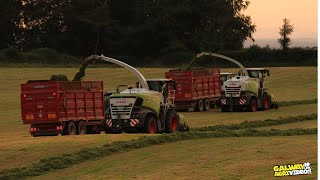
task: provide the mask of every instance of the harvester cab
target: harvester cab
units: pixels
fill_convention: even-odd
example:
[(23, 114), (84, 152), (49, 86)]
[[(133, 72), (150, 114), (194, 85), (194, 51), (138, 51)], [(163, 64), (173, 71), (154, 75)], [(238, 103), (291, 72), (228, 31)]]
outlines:
[[(249, 77), (255, 79), (259, 85), (259, 89), (263, 89), (266, 90), (267, 88), (268, 82), (268, 78), (270, 75), (270, 71), (268, 69), (264, 68), (246, 68), (246, 69), (248, 73)], [(244, 76), (243, 75), (242, 71), (240, 71), (239, 74), (240, 75)]]
[(149, 86), (149, 89), (155, 91), (159, 92), (159, 94), (161, 98), (161, 103), (162, 105), (170, 107), (174, 107), (174, 102), (176, 86), (176, 82), (174, 80), (168, 79), (147, 79), (147, 82)]
[(221, 85), (223, 85), (223, 83), (229, 79), (230, 79), (235, 76), (236, 76), (236, 74), (231, 72), (222, 72), (221, 71), (220, 76)]

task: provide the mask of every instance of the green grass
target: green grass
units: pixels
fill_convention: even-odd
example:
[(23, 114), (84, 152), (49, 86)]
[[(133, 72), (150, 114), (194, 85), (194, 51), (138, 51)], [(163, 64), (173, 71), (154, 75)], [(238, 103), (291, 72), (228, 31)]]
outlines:
[[(97, 147), (119, 140), (126, 140), (135, 139), (142, 135), (131, 134), (129, 135), (107, 135), (103, 134), (97, 135), (45, 137), (33, 138), (28, 132), (29, 126), (22, 124), (20, 113), (20, 84), (26, 82), (30, 79), (49, 79), (52, 74), (66, 74), (71, 80), (79, 68), (0, 68), (0, 84), (0, 92), (3, 96), (0, 96), (0, 114), (1, 118), (0, 125), (0, 170), (15, 167), (21, 167), (30, 165), (42, 158), (46, 158), (67, 153), (72, 153), (80, 150), (84, 148)], [(269, 80), (269, 90), (276, 96), (279, 101), (305, 100), (307, 101), (315, 99), (317, 95), (317, 67), (294, 67), (286, 68), (271, 68), (271, 76)], [(192, 112), (183, 112), (184, 116), (188, 119), (191, 128), (211, 126), (222, 124), (235, 124), (247, 121), (252, 121), (291, 116), (306, 115), (317, 112), (317, 104), (313, 102), (313, 104), (308, 104), (296, 106), (281, 107), (277, 110), (263, 111), (251, 113), (247, 112), (243, 112), (221, 113), (218, 109), (200, 113)], [(86, 80), (104, 80), (105, 90), (115, 90), (119, 82), (122, 84), (129, 84), (133, 86), (137, 80), (129, 71), (124, 69), (104, 68), (89, 68), (86, 76)], [(168, 68), (140, 68), (141, 72), (148, 78), (156, 78), (163, 77)], [(221, 71), (230, 71), (228, 69)]]
[(310, 128), (317, 128), (318, 126), (317, 119), (313, 119), (315, 120), (304, 121), (302, 122), (298, 122), (287, 124), (278, 125), (265, 127), (257, 128), (259, 130), (277, 129), (282, 130), (288, 129), (303, 128), (305, 129)]
[(308, 121), (312, 120), (317, 119), (317, 114), (310, 114), (310, 115), (290, 116), (284, 118), (272, 119), (261, 120), (251, 121), (245, 121), (238, 124), (220, 125), (212, 126), (197, 128), (192, 128), (191, 131), (207, 131), (226, 130), (235, 130), (251, 128), (267, 127), (272, 126), (277, 126), (285, 124), (290, 124), (300, 122)]
[(8, 137), (2, 136), (1, 140), (0, 153), (0, 171), (4, 169), (27, 166), (38, 161), (42, 158), (47, 157), (58, 156), (67, 153), (71, 153), (86, 148), (91, 148), (100, 147), (104, 144), (111, 143), (116, 141), (136, 139), (141, 136), (145, 136), (145, 134), (123, 134), (117, 135), (105, 134), (93, 135), (71, 136), (45, 137), (34, 138), (27, 134), (28, 135), (23, 136), (15, 135)]
[(184, 112), (182, 113), (190, 126), (191, 127), (201, 127), (219, 125), (221, 124), (226, 125), (224, 124), (240, 123), (244, 121), (252, 121), (268, 119), (275, 119), (280, 117), (295, 116), (302, 115), (306, 115), (317, 112), (317, 104), (310, 104), (308, 105), (301, 105), (297, 106), (281, 107), (277, 110), (273, 109), (267, 111), (249, 112), (235, 112), (223, 113), (218, 109), (212, 110), (208, 112)]
[(2, 171), (0, 173), (1, 174), (0, 179), (9, 178), (24, 178), (30, 176), (35, 176), (48, 173), (48, 172), (59, 169), (63, 169), (79, 163), (98, 158), (111, 155), (115, 153), (122, 152), (138, 148), (138, 149), (154, 145), (158, 145), (166, 143), (170, 143), (184, 140), (188, 140), (208, 138), (233, 137), (243, 137), (286, 136), (317, 134), (317, 129), (301, 129), (279, 130), (258, 131), (254, 129), (246, 129), (248, 130), (236, 131), (225, 130), (219, 131), (213, 131), (203, 132), (195, 131), (182, 133), (178, 133), (164, 134), (159, 136), (149, 137), (143, 137), (136, 140), (126, 141), (120, 141), (106, 144), (102, 147), (86, 149), (83, 149), (74, 153), (64, 154), (60, 156), (49, 158), (43, 158), (39, 160), (41, 161), (35, 163), (31, 166), (20, 168), (15, 168)]
[(317, 177), (317, 135), (310, 135), (306, 136), (278, 137), (253, 137), (231, 138), (220, 138), (182, 141), (174, 143), (153, 146), (113, 155), (107, 157), (73, 166), (69, 168), (56, 171), (33, 179), (54, 179), (58, 177), (62, 179), (155, 179), (159, 178), (164, 179), (261, 179), (273, 179), (273, 174), (272, 167), (275, 165), (310, 162), (313, 170), (312, 175), (300, 176), (296, 178), (311, 178), (313, 179)]

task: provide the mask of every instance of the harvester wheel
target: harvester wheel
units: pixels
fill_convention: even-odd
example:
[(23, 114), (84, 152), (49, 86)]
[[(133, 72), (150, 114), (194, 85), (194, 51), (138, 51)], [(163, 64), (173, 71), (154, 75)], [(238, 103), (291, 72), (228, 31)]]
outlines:
[(180, 126), (180, 123), (178, 115), (176, 111), (172, 109), (173, 110), (169, 110), (167, 114), (166, 121), (166, 127), (165, 125), (166, 132), (170, 133), (178, 131)]
[(203, 111), (204, 106), (202, 98), (201, 100), (200, 98), (197, 102), (195, 109), (195, 111), (199, 112)]
[(79, 121), (77, 124), (77, 133), (78, 135), (85, 134), (86, 134), (86, 123), (85, 125), (84, 121)]
[(145, 132), (149, 134), (156, 134), (157, 132), (157, 127), (155, 118), (152, 116), (148, 116), (146, 120), (145, 127)]
[(257, 111), (257, 102), (255, 98), (252, 98), (250, 101), (249, 107), (249, 111), (253, 112)]
[(263, 109), (266, 110), (270, 109), (270, 103), (271, 105), (270, 100), (268, 96), (265, 96), (264, 99), (263, 105)]
[(210, 103), (209, 99), (206, 98), (204, 101), (204, 108), (203, 109), (204, 111), (208, 111), (210, 108)]
[(66, 127), (65, 132), (65, 134), (68, 135), (75, 135), (76, 133), (76, 126), (74, 122), (72, 121), (68, 122), (67, 123), (65, 129)]

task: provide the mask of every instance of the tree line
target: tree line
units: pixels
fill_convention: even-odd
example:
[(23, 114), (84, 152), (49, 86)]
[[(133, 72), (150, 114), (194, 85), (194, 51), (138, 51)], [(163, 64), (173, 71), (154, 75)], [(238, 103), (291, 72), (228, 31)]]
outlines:
[(0, 49), (12, 46), (23, 51), (28, 51), (39, 48), (50, 48), (62, 53), (80, 57), (103, 53), (107, 55), (124, 59), (133, 59), (142, 62), (167, 56), (172, 53), (183, 52), (194, 53), (204, 51), (235, 50), (242, 48), (245, 40), (251, 39), (256, 27), (249, 16), (244, 15), (243, 11), (251, 4), (246, 0), (120, 0), (5, 0), (0, 0)]

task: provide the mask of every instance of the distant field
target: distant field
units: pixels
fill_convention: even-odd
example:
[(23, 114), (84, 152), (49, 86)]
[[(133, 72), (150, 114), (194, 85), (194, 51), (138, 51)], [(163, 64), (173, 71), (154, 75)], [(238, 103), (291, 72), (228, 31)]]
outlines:
[(299, 176), (295, 178), (302, 178), (315, 179), (317, 176), (317, 135), (310, 135), (308, 136), (278, 137), (259, 137), (223, 138), (219, 138), (199, 140), (192, 140), (154, 146), (114, 155), (97, 160), (84, 163), (65, 169), (34, 178), (35, 179), (54, 179), (63, 175), (63, 179), (130, 179), (234, 179), (272, 179), (274, 174), (272, 168), (276, 165), (310, 162), (312, 166), (312, 175)]
[[(95, 135), (73, 136), (44, 137), (32, 138), (28, 132), (29, 126), (22, 124), (20, 112), (20, 84), (26, 82), (30, 79), (47, 79), (53, 74), (67, 74), (70, 80), (77, 71), (75, 68), (0, 68), (0, 92), (3, 96), (0, 96), (0, 114), (1, 118), (0, 123), (0, 170), (16, 167), (24, 167), (36, 162), (40, 159), (54, 156), (66, 153), (71, 153), (89, 147), (98, 147), (114, 141), (135, 139), (146, 134), (131, 134), (113, 135), (105, 134)], [(278, 101), (285, 101), (309, 99), (313, 99), (317, 97), (317, 67), (294, 67), (286, 68), (271, 68), (271, 75), (269, 83), (270, 92), (276, 95)], [(285, 107), (281, 107), (277, 110), (273, 110), (250, 113), (246, 112), (230, 113), (223, 113), (216, 109), (206, 112), (199, 113), (193, 112), (184, 112), (182, 113), (189, 122), (190, 127), (200, 127), (211, 126), (221, 124), (236, 124), (245, 121), (263, 120), (268, 118), (273, 119), (281, 117), (305, 115), (317, 112), (317, 104), (311, 104), (307, 105), (300, 105)], [(130, 72), (124, 69), (114, 68), (88, 68), (86, 79), (91, 80), (103, 80), (105, 85), (105, 90), (115, 90), (118, 84), (127, 84), (134, 85), (137, 80), (132, 76)], [(168, 70), (163, 68), (142, 68), (141, 72), (148, 78), (164, 77), (164, 72)], [(277, 127), (283, 129), (300, 126), (303, 128), (315, 127), (316, 121), (307, 121), (305, 122), (282, 125)], [(284, 149), (291, 147), (297, 148), (299, 145), (284, 140)], [(197, 148), (199, 144), (195, 141), (186, 141), (182, 143), (188, 144), (192, 147)], [(219, 144), (215, 150), (229, 149), (228, 145)], [(123, 159), (120, 158), (119, 163), (124, 161), (128, 157), (122, 153), (115, 156), (123, 156)], [(150, 171), (150, 174), (144, 173), (146, 177), (153, 176), (155, 172)], [(98, 164), (96, 169), (92, 167), (92, 171), (101, 172)], [(270, 142), (277, 137), (271, 137), (264, 139)], [(88, 173), (88, 178), (92, 177), (89, 169), (83, 173)], [(140, 162), (148, 164), (150, 161), (144, 161), (143, 156)], [(198, 155), (197, 150), (193, 149), (193, 156)], [(216, 140), (213, 139), (212, 142), (221, 142), (226, 139)], [(248, 151), (252, 151), (255, 147), (250, 145)], [(307, 141), (307, 147), (312, 146), (311, 142)], [(155, 166), (161, 168), (161, 161)], [(274, 157), (271, 150), (268, 155)], [(224, 161), (232, 161), (227, 157)], [(231, 178), (234, 176), (230, 174), (226, 176)], [(174, 174), (167, 177), (177, 177)], [(214, 159), (213, 162), (221, 162)], [(142, 148), (141, 153), (146, 151)], [(230, 71), (230, 69), (225, 69), (224, 71)], [(240, 153), (246, 151), (242, 149)], [(239, 162), (236, 158), (234, 162)], [(86, 175), (81, 176), (85, 179)], [(312, 140), (314, 136), (310, 136)], [(181, 145), (184, 147), (188, 145)]]

